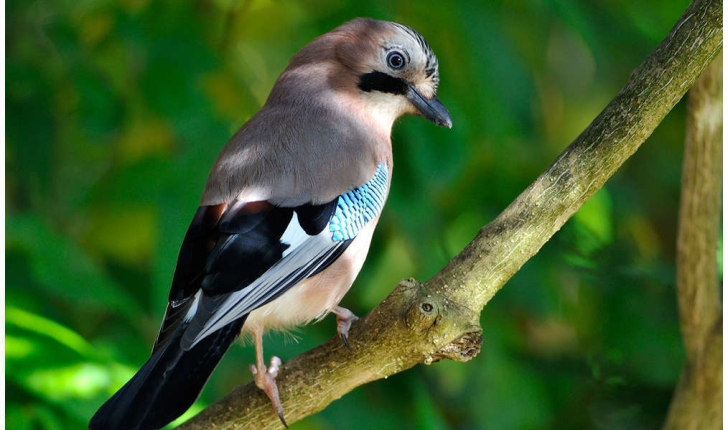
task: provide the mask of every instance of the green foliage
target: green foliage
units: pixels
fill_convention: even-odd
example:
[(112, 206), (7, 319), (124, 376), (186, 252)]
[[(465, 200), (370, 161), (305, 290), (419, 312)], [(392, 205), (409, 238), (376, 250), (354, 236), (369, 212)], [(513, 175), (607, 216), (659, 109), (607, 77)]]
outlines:
[[(215, 156), (230, 135), (259, 108), (289, 57), (309, 40), (358, 15), (407, 23), (423, 33), (440, 58), (441, 84), (439, 94), (453, 117), (453, 130), (440, 129), (418, 118), (403, 119), (394, 129), (395, 170), (393, 188), (364, 270), (343, 304), (361, 315), (381, 301), (402, 277), (431, 277), (550, 163), (616, 93), (634, 67), (656, 46), (685, 8), (683, 0), (435, 2), (234, 1), (160, 2), (142, 0), (65, 2), (45, 0), (7, 3), (6, 88), (6, 429), (82, 429), (93, 412), (146, 360), (162, 315), (178, 249)], [(291, 428), (497, 428), (656, 428), (661, 424), (683, 360), (675, 301), (675, 239), (684, 120), (681, 105), (624, 168), (511, 280), (482, 313), (485, 340), (481, 354), (469, 363), (436, 363), (361, 388)], [(252, 348), (235, 346), (213, 376), (193, 412), (249, 379), (246, 364), (253, 361)], [(330, 319), (297, 332), (298, 344), (272, 334), (265, 350), (287, 359), (333, 335), (334, 323)]]

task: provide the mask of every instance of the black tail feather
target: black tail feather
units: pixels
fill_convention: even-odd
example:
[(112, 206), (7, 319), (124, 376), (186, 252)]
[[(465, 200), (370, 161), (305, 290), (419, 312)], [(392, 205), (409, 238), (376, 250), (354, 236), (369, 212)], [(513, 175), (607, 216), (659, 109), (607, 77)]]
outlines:
[(90, 421), (89, 430), (148, 430), (159, 429), (180, 416), (194, 403), (212, 372), (239, 333), (246, 318), (242, 318), (229, 324), (218, 331), (205, 338), (188, 351), (183, 351), (179, 344), (187, 324), (180, 327), (163, 348), (159, 349), (130, 380), (99, 409)]

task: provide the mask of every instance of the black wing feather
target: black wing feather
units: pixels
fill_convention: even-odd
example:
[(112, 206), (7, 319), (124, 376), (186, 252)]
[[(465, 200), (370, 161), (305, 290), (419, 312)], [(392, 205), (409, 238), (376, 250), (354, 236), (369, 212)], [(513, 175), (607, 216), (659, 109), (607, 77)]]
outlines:
[[(241, 330), (247, 316), (243, 315), (196, 342), (192, 348), (185, 348), (183, 339), (194, 335), (217, 305), (231, 292), (245, 288), (281, 260), (288, 245), (281, 242), (281, 238), (296, 211), (299, 223), (309, 235), (319, 234), (325, 227), (336, 206), (334, 201), (323, 205), (307, 205), (297, 208), (276, 207), (265, 202), (257, 202), (224, 211), (225, 205), (200, 207), (192, 221), (181, 248), (170, 294), (170, 302), (151, 357), (135, 376), (98, 410), (90, 422), (90, 429), (128, 429), (143, 430), (160, 428), (184, 413), (196, 399), (210, 375)], [(295, 284), (327, 267), (342, 253), (350, 241), (345, 241), (317, 259), (315, 272), (305, 268), (294, 270), (284, 279), (286, 287), (265, 298), (264, 304), (278, 297)], [(190, 321), (188, 315), (200, 289), (202, 293), (194, 318)]]

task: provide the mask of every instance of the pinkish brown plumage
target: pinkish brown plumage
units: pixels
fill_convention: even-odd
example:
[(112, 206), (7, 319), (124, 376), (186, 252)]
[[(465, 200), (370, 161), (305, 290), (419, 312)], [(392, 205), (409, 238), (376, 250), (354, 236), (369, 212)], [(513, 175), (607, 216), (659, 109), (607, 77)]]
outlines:
[(165, 315), (151, 358), (125, 386), (100, 408), (89, 424), (90, 429), (157, 429), (179, 416), (194, 402), (217, 363), (241, 331), (253, 334), (256, 350), (256, 365), (250, 366), (257, 386), (266, 392), (283, 423), (283, 411), (275, 381), (281, 360), (273, 356), (270, 367), (265, 366), (262, 342), (263, 332), (297, 326), (332, 313), (337, 315), (337, 330), (346, 343), (348, 328), (357, 317), (338, 305), (360, 271), (389, 189), (393, 165), (390, 135), (394, 121), (406, 113), (418, 114), (439, 125), (451, 127), (450, 116), (435, 95), (439, 79), (437, 60), (420, 34), (400, 24), (357, 18), (312, 41), (298, 52), (276, 82), (265, 105), (225, 145), (212, 168), (200, 205), (181, 248)]

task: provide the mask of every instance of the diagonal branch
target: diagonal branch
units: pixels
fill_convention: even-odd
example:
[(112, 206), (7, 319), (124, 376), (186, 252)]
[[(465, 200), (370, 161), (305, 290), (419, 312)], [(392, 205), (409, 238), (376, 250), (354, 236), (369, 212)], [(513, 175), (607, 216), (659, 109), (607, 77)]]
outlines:
[[(664, 40), (632, 74), (623, 89), (552, 165), (492, 222), (483, 228), (469, 245), (428, 282), (420, 283), (412, 279), (403, 281), (384, 301), (352, 328), (349, 337), (354, 353), (348, 351), (339, 339), (335, 338), (287, 362), (278, 378), (281, 398), (288, 422), (295, 422), (322, 409), (357, 386), (398, 373), (420, 363), (427, 363), (446, 358), (465, 362), (479, 352), (482, 338), (479, 320), (480, 311), (514, 273), (544, 245), (548, 240), (616, 171), (638, 148), (688, 90), (722, 47), (722, 0), (694, 0)], [(178, 428), (187, 430), (216, 428), (235, 429), (271, 429), (282, 427), (265, 396), (250, 383), (236, 388), (228, 395)]]

